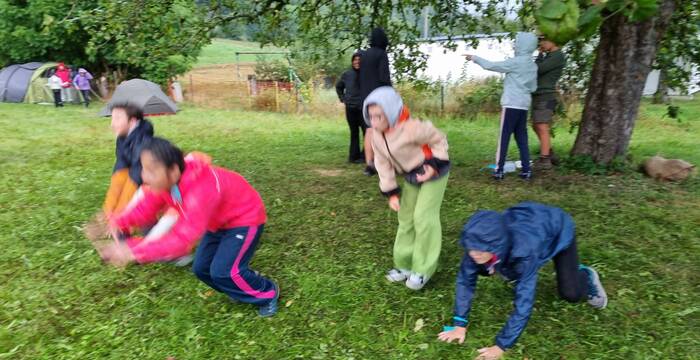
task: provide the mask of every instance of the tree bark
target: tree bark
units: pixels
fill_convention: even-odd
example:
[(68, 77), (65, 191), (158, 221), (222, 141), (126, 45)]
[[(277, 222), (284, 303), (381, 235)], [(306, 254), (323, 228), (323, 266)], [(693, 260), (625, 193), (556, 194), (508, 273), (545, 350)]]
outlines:
[(651, 70), (661, 40), (669, 23), (672, 14), (676, 7), (676, 0), (660, 0), (657, 15), (643, 21), (634, 23), (622, 15), (614, 15), (603, 23), (600, 30), (600, 41), (596, 51), (596, 57), (586, 98), (580, 128), (571, 155), (588, 155), (598, 164), (608, 164), (614, 159), (625, 155), (630, 141), (647, 76)]

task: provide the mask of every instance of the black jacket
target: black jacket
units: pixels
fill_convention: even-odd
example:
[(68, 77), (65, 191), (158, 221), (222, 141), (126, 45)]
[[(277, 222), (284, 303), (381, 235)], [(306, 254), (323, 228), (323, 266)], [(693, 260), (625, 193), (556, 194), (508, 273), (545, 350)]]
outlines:
[(360, 92), (358, 81), (358, 75), (359, 71), (352, 68), (343, 73), (336, 84), (336, 91), (339, 98), (347, 107), (360, 109), (362, 106), (362, 99)]
[(140, 156), (141, 148), (145, 142), (153, 137), (154, 131), (152, 124), (147, 120), (143, 119), (139, 124), (131, 133), (126, 136), (118, 137), (116, 141), (116, 160), (113, 171), (114, 172), (121, 169), (128, 168), (130, 178), (139, 186), (143, 183), (141, 176), (142, 166), (141, 167)]
[(370, 48), (362, 52), (359, 75), (360, 92), (362, 101), (375, 89), (382, 86), (391, 86), (390, 74), (388, 57), (386, 51), (388, 44), (388, 39), (382, 28), (375, 28), (372, 32), (370, 39)]

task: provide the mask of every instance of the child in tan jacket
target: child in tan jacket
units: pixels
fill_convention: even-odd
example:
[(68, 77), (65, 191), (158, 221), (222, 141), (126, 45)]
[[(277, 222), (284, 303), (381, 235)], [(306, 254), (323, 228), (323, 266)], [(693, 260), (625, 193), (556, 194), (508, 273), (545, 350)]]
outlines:
[[(386, 278), (392, 282), (405, 282), (406, 286), (414, 290), (420, 290), (435, 272), (440, 253), (442, 236), (440, 218), (440, 209), (447, 182), (450, 165), (448, 154), (448, 146), (446, 136), (432, 125), (432, 123), (411, 118), (399, 95), (393, 88), (386, 86), (376, 89), (368, 96), (363, 105), (364, 119), (376, 134), (372, 138), (372, 146), (375, 156), (375, 165), (379, 175), (381, 192), (389, 198), (389, 206), (398, 213), (399, 224), (394, 245), (394, 268), (387, 273)], [(398, 184), (396, 175), (403, 175), (405, 180), (402, 189)]]

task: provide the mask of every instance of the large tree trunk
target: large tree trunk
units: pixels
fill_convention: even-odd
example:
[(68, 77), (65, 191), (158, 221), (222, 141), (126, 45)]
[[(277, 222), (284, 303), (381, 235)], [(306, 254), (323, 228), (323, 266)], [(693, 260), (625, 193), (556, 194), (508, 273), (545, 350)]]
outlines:
[(632, 23), (623, 15), (615, 15), (603, 23), (600, 30), (600, 41), (596, 51), (596, 57), (586, 98), (581, 122), (576, 141), (572, 150), (572, 155), (588, 155), (597, 163), (606, 164), (616, 158), (626, 154), (634, 126), (647, 76), (651, 70), (659, 45), (676, 5), (675, 0), (660, 0), (657, 15), (642, 22)]

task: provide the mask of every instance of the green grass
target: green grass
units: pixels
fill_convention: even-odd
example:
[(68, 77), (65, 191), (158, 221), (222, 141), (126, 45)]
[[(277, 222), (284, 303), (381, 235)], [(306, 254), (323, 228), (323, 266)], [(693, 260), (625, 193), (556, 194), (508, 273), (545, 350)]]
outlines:
[[(0, 335), (0, 359), (165, 359), (167, 355), (182, 359), (460, 359), (475, 357), (475, 349), (490, 345), (511, 310), (511, 289), (496, 277), (480, 279), (465, 345), (438, 343), (436, 335), (451, 319), (455, 276), (462, 253), (457, 243), (462, 224), (476, 208), (503, 209), (521, 200), (536, 200), (568, 209), (577, 223), (581, 260), (598, 268), (611, 299), (607, 309), (597, 312), (585, 304), (569, 304), (557, 298), (552, 265), (541, 270), (536, 305), (528, 326), (516, 347), (508, 352), (508, 359), (696, 359), (700, 350), (700, 231), (700, 183), (697, 178), (680, 184), (661, 184), (633, 172), (615, 176), (588, 177), (567, 172), (525, 184), (512, 176), (496, 185), (480, 169), (492, 160), (497, 128), (495, 116), (469, 122), (457, 119), (435, 121), (448, 135), (453, 169), (442, 210), (444, 238), (440, 269), (424, 291), (418, 292), (384, 282), (383, 273), (392, 266), (391, 251), (397, 217), (378, 194), (377, 178), (362, 177), (360, 165), (345, 164), (348, 133), (342, 115), (333, 118), (216, 110), (187, 107), (178, 115), (153, 118), (157, 134), (172, 139), (183, 148), (211, 153), (216, 163), (240, 172), (259, 190), (268, 208), (269, 222), (252, 266), (280, 283), (282, 296), (280, 313), (272, 319), (257, 318), (254, 307), (229, 302), (222, 294), (213, 293), (186, 269), (163, 264), (130, 267), (122, 272), (103, 265), (78, 228), (99, 209), (113, 163), (114, 144), (105, 118), (95, 117), (96, 108), (87, 110), (73, 106), (62, 109), (26, 104), (0, 104)], [(693, 115), (682, 123), (660, 118), (664, 108), (644, 104), (630, 150), (635, 159), (658, 153), (700, 164), (700, 124)], [(561, 130), (554, 141), (559, 153), (565, 153), (574, 137)], [(700, 102), (683, 104), (686, 114), (700, 114)], [(420, 331), (412, 330), (418, 318), (426, 323)], [(322, 176), (318, 170), (336, 170), (336, 176)]]
[[(202, 66), (224, 64), (232, 64), (236, 63), (236, 52), (280, 52), (285, 50), (272, 46), (260, 47), (259, 43), (224, 39), (212, 39), (211, 43), (203, 48), (195, 67)], [(251, 54), (240, 54), (239, 58), (241, 62), (255, 62), (257, 59), (257, 55)], [(267, 54), (263, 57), (268, 60), (284, 58), (284, 55), (278, 54)]]

